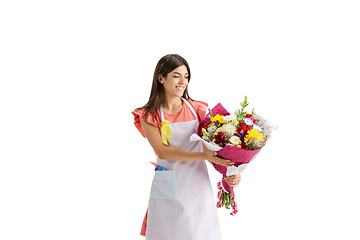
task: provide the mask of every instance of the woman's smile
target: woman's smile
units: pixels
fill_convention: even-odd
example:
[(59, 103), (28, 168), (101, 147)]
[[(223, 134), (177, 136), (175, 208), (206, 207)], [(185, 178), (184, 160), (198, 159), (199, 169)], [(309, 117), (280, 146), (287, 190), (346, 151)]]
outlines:
[(163, 84), (165, 90), (165, 94), (169, 96), (166, 97), (174, 96), (179, 97), (181, 97), (187, 86), (189, 77), (189, 74), (187, 69), (186, 66), (182, 65), (170, 72), (166, 78), (161, 77), (159, 81)]

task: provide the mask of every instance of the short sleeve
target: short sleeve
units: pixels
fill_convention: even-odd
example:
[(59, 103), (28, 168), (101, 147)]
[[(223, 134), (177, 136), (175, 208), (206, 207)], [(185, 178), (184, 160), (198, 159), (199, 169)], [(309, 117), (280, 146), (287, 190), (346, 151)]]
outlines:
[(199, 118), (200, 123), (205, 117), (207, 115), (208, 103), (207, 103), (200, 101), (190, 101), (190, 102), (193, 106)]
[[(140, 118), (144, 120), (144, 115), (145, 111), (141, 109), (136, 109), (138, 110), (134, 110), (132, 113), (134, 116), (134, 124), (135, 126), (141, 134), (142, 136), (146, 138), (145, 134), (142, 127), (140, 120)], [(147, 117), (146, 121), (150, 124), (151, 124), (159, 128), (159, 127), (153, 120), (151, 115), (150, 113)]]

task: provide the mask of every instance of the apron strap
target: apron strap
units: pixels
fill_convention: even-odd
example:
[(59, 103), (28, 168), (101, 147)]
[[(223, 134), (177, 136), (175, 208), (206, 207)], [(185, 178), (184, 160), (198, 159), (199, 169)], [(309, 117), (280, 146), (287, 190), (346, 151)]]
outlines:
[[(183, 98), (181, 98), (189, 108), (195, 117), (197, 121), (198, 119), (198, 117), (194, 109), (188, 101)], [(164, 122), (165, 120), (163, 108), (162, 104), (160, 107), (161, 121)]]
[(197, 115), (194, 109), (188, 101), (183, 98), (182, 99), (187, 105), (195, 117), (197, 121), (198, 119)]
[(165, 120), (163, 109), (163, 107), (161, 104), (160, 109), (161, 117), (161, 121), (164, 122)]

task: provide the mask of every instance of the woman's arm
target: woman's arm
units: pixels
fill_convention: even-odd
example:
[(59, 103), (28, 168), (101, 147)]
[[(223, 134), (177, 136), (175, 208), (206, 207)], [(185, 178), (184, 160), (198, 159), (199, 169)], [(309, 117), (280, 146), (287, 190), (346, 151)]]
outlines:
[[(208, 150), (208, 149), (202, 141), (203, 151), (204, 153), (210, 150)], [(207, 160), (212, 166), (213, 164), (211, 161)]]
[(160, 159), (172, 160), (177, 161), (185, 161), (200, 160), (205, 159), (210, 162), (214, 162), (217, 164), (228, 167), (228, 166), (232, 165), (232, 162), (228, 160), (220, 158), (216, 156), (216, 152), (209, 151), (203, 152), (196, 152), (184, 150), (175, 147), (169, 146), (165, 146), (162, 142), (161, 136), (160, 132), (158, 128), (152, 125), (145, 122), (144, 120), (140, 119), (141, 124), (144, 131), (145, 135), (153, 149)]
[[(228, 183), (230, 187), (234, 187), (238, 186), (241, 180), (241, 175), (239, 174), (237, 175), (235, 175), (224, 177), (224, 180)], [(203, 148), (204, 152), (209, 151), (205, 145), (203, 143)], [(213, 163), (209, 161), (209, 163), (213, 165)]]

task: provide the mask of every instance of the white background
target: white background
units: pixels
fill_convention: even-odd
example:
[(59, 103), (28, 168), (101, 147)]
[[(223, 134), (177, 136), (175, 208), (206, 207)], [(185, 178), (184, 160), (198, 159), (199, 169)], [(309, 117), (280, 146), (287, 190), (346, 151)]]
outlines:
[[(233, 218), (225, 209), (218, 210), (224, 239), (359, 239), (359, 169), (359, 156), (356, 150), (359, 145), (358, 95), (360, 57), (359, 6), (356, 1), (278, 1), (71, 1), (2, 1), (0, 5), (0, 194), (0, 239), (145, 239), (138, 235), (146, 209), (154, 168), (148, 163), (155, 160), (155, 156), (146, 139), (142, 138), (134, 126), (131, 111), (147, 102), (153, 74), (157, 61), (166, 54), (177, 53), (189, 61), (192, 74), (189, 90), (191, 98), (208, 102), (211, 108), (220, 101), (230, 112), (237, 108), (246, 94), (250, 99), (249, 111), (254, 106), (259, 113), (281, 126), (256, 159), (243, 174), (241, 184), (235, 190), (239, 211)], [(209, 167), (209, 171), (215, 194), (220, 175)]]

